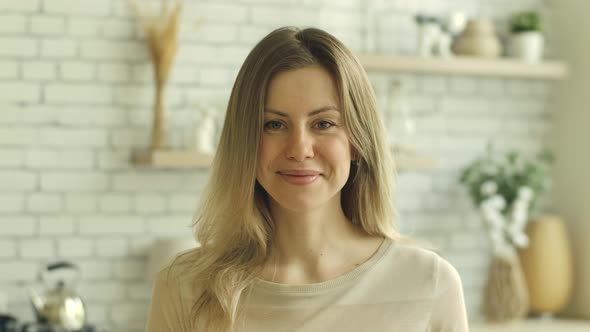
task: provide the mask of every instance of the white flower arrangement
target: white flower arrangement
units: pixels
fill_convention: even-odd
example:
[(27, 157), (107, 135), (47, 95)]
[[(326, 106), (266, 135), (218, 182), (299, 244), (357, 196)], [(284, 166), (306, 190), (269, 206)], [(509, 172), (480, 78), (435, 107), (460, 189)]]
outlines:
[(552, 154), (546, 150), (539, 153), (534, 160), (529, 160), (523, 157), (518, 152), (512, 151), (503, 156), (498, 157), (493, 151), (493, 147), (489, 144), (486, 156), (475, 161), (466, 167), (461, 173), (460, 182), (468, 188), (472, 199), (482, 215), (496, 256), (509, 256), (515, 254), (515, 247), (521, 248), (528, 246), (528, 238), (525, 232), (526, 224), (538, 198), (548, 187), (547, 167), (553, 160)]

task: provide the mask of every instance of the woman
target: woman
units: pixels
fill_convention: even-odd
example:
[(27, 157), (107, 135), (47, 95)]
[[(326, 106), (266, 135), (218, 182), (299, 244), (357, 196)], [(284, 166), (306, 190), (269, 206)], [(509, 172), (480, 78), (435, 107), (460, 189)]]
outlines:
[(331, 35), (319, 29), (280, 28), (267, 35), (249, 54), (238, 75), (230, 97), (224, 127), (196, 225), (196, 235), (201, 247), (182, 255), (159, 275), (155, 284), (147, 332), (228, 331), (455, 331), (468, 331), (460, 279), (455, 269), (432, 252), (403, 244), (393, 226), (392, 175), (394, 171), (371, 85), (360, 63), (344, 45)]

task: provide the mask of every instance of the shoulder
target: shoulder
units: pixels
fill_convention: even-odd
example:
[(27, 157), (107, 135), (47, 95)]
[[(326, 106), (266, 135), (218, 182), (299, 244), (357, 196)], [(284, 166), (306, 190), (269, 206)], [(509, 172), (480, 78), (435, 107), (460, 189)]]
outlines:
[(190, 317), (191, 309), (198, 295), (198, 288), (194, 278), (195, 274), (194, 264), (196, 255), (200, 255), (198, 248), (184, 252), (176, 257), (165, 267), (156, 274), (154, 280), (148, 325), (151, 329), (147, 331), (189, 331)]
[(443, 258), (439, 256), (437, 267), (436, 276), (436, 285), (435, 296), (440, 296), (444, 293), (450, 290), (457, 290), (462, 288), (462, 282), (459, 273), (453, 265)]
[(423, 276), (431, 279), (437, 271), (437, 266), (441, 258), (438, 254), (433, 251), (417, 245), (409, 243), (404, 243), (400, 241), (392, 244), (393, 248), (390, 252), (390, 263), (396, 270), (417, 276)]
[(447, 288), (453, 283), (460, 282), (458, 274), (454, 267), (437, 253), (431, 250), (412, 244), (398, 242), (394, 242), (391, 249), (386, 256), (382, 266), (387, 270), (382, 272), (386, 273), (394, 279), (401, 292), (405, 292), (407, 297), (431, 298), (435, 297)]
[(456, 269), (445, 259), (433, 251), (415, 246), (409, 245), (399, 245), (396, 249), (394, 255), (397, 259), (396, 266), (400, 271), (399, 279), (403, 282), (400, 292), (405, 295), (405, 299), (418, 299), (426, 301), (430, 308), (430, 315), (429, 324), (432, 331), (447, 331), (464, 332), (468, 331), (468, 325), (461, 279)]
[(188, 257), (183, 254), (176, 258), (164, 268), (157, 273), (154, 279), (150, 309), (146, 326), (146, 332), (178, 332), (191, 331), (191, 308), (194, 301), (194, 284), (190, 282), (189, 263)]
[(155, 286), (159, 286), (160, 289), (164, 289), (172, 294), (177, 293), (186, 294), (190, 287), (190, 292), (187, 294), (194, 294), (194, 281), (196, 280), (195, 276), (197, 272), (196, 265), (201, 252), (199, 248), (195, 248), (184, 252), (178, 255), (173, 259), (162, 269), (157, 273), (154, 279)]

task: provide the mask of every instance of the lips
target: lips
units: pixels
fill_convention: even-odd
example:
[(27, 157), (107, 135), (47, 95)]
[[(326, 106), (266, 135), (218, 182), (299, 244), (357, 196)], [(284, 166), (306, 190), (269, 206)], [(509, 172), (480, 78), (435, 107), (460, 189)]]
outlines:
[(282, 170), (278, 172), (279, 174), (293, 176), (311, 176), (320, 175), (320, 172), (312, 170), (302, 169), (294, 169), (290, 170)]
[(277, 173), (287, 182), (294, 185), (307, 185), (312, 183), (316, 181), (322, 173), (313, 170), (299, 169), (293, 169), (291, 170), (282, 170)]

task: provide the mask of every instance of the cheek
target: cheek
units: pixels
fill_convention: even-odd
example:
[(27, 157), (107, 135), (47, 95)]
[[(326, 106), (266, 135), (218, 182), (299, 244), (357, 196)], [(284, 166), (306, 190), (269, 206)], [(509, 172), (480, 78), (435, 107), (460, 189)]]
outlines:
[(336, 137), (325, 141), (324, 144), (321, 144), (322, 148), (322, 155), (335, 167), (340, 169), (344, 168), (348, 168), (351, 160), (351, 146), (346, 138), (340, 138)]
[(258, 172), (260, 173), (261, 170), (268, 168), (269, 164), (276, 156), (276, 147), (268, 140), (263, 137), (259, 144), (258, 157), (257, 155), (258, 161)]

